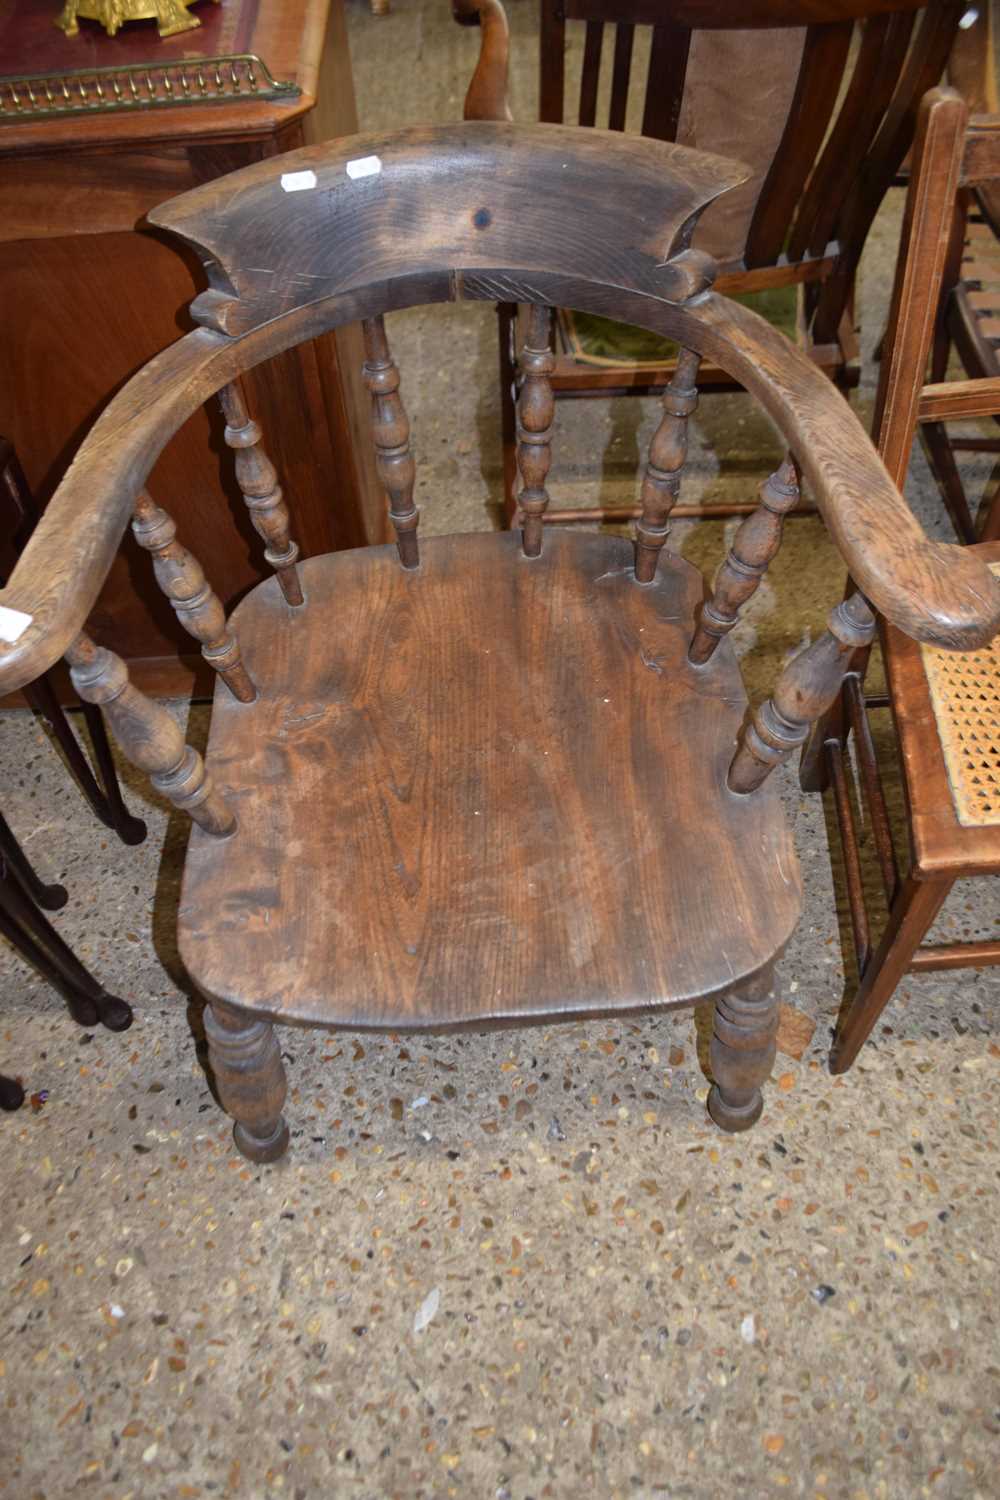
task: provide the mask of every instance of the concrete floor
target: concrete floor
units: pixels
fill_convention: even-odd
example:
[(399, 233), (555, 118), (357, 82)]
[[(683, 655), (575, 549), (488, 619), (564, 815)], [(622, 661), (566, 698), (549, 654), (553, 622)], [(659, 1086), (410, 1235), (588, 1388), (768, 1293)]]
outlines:
[[(0, 951), (5, 1006), (0, 1063), (48, 1099), (3, 1119), (0, 1497), (35, 1497), (453, 1497), (497, 1500), (798, 1495), (830, 1500), (992, 1500), (1000, 1491), (1000, 1357), (997, 1353), (998, 977), (969, 971), (906, 980), (854, 1071), (836, 1081), (825, 1070), (830, 1029), (845, 990), (844, 888), (828, 842), (829, 807), (781, 780), (804, 870), (806, 913), (781, 969), (781, 993), (807, 1045), (780, 1052), (759, 1127), (744, 1138), (723, 1137), (705, 1118), (706, 1081), (691, 1017), (406, 1041), (285, 1032), (292, 1152), (278, 1167), (254, 1169), (237, 1155), (204, 1073), (199, 1008), (186, 989), (172, 940), (185, 829), (127, 769), (128, 800), (150, 823), (147, 844), (126, 850), (92, 821), (41, 727), (25, 713), (0, 714), (5, 812), (44, 876), (66, 882), (72, 902), (55, 922), (89, 965), (138, 1010), (130, 1033), (81, 1032), (54, 993), (7, 949)], [(398, 315), (390, 324), (415, 430), (425, 529), (489, 527), (499, 479), (491, 311), (468, 307)], [(379, 21), (353, 0), (349, 15), (362, 122), (457, 117), (474, 41), (428, 0), (405, 0)], [(838, 597), (842, 571), (817, 522), (797, 521), (738, 638), (754, 696)], [(559, 496), (630, 498), (655, 402), (561, 404), (552, 487)], [(742, 396), (704, 402), (696, 419), (685, 496), (749, 494), (777, 454), (774, 435)], [(871, 347), (884, 318), (900, 205), (896, 194), (880, 219), (862, 270), (866, 405), (872, 397)], [(940, 921), (951, 936), (996, 931), (995, 885), (959, 888)], [(534, 5), (512, 0), (518, 113), (532, 110)], [(679, 524), (672, 541), (700, 564), (715, 566), (733, 526)], [(930, 531), (950, 535), (919, 455), (908, 493)], [(207, 710), (174, 705), (196, 742), (204, 738)]]

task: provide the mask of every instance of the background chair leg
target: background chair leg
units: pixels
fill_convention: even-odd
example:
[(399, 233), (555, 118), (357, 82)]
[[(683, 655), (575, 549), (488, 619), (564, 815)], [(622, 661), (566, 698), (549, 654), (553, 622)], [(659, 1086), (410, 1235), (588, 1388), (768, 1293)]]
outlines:
[(68, 900), (68, 893), (61, 884), (46, 884), (40, 879), (21, 848), (5, 819), (0, 814), (0, 879), (7, 875), (16, 879), (27, 894), (37, 905), (49, 910), (58, 910), (64, 907)]
[(0, 931), (66, 998), (71, 1014), (79, 1025), (92, 1026), (99, 1021), (110, 1031), (124, 1031), (132, 1024), (133, 1012), (126, 1002), (104, 990), (52, 926), (21, 885), (12, 866), (8, 865), (0, 881)]
[(125, 844), (134, 845), (142, 842), (146, 836), (146, 823), (132, 815), (124, 804), (102, 714), (97, 706), (85, 703), (81, 706), (91, 737), (97, 769), (95, 775), (65, 715), (47, 675), (43, 675), (22, 690), (30, 705), (49, 725), (66, 758), (72, 772), (92, 809), (103, 824), (113, 830)]
[(710, 1059), (715, 1082), (710, 1092), (707, 1104), (708, 1112), (718, 1126), (728, 1132), (745, 1131), (757, 1122), (763, 1108), (761, 1086), (771, 1073), (775, 1057), (779, 1002), (773, 994), (773, 970), (769, 969), (740, 988), (715, 1001)]
[(16, 1080), (5, 1076), (0, 1076), (0, 1110), (11, 1112), (20, 1108), (24, 1101), (25, 1095), (23, 1088)]
[(831, 1073), (841, 1074), (849, 1069), (903, 976), (907, 972), (914, 953), (935, 919), (953, 884), (953, 878), (930, 881), (916, 879), (911, 872), (903, 882), (891, 909), (888, 925), (877, 950), (866, 966), (858, 990), (838, 1022), (829, 1064)]
[(285, 1153), (289, 1140), (289, 1131), (281, 1111), (286, 1095), (286, 1078), (273, 1025), (265, 1020), (251, 1020), (216, 1003), (206, 1007), (205, 1026), (211, 1063), (220, 1099), (225, 1109), (235, 1120), (234, 1139), (238, 1149), (247, 1158), (257, 1163), (273, 1162)]
[(943, 423), (928, 422), (921, 425), (920, 430), (929, 464), (959, 540), (967, 544), (973, 544), (977, 540), (975, 527), (951, 445)]

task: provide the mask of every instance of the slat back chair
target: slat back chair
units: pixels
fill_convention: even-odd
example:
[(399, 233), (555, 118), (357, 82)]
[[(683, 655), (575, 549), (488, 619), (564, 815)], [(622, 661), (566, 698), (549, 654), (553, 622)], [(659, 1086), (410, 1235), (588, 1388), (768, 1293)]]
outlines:
[[(953, 656), (916, 643), (887, 620), (879, 622), (888, 698), (863, 691), (864, 656), (845, 677), (842, 698), (821, 737), (843, 848), (859, 985), (842, 1010), (830, 1064), (838, 1074), (851, 1067), (905, 973), (1000, 964), (1000, 941), (925, 943), (926, 937), (958, 878), (1000, 874), (1000, 654), (995, 645)], [(931, 90), (922, 106), (875, 411), (874, 430), (890, 475), (902, 486), (919, 423), (953, 417), (1000, 413), (1000, 379), (924, 384), (942, 287), (953, 250), (954, 207), (962, 194), (982, 186), (1000, 188), (1000, 117), (968, 117), (967, 105), (953, 89)], [(892, 708), (905, 791), (908, 851), (901, 875), (869, 717), (872, 709)], [(848, 790), (850, 767), (845, 740), (854, 733), (860, 798), (866, 807), (890, 919), (878, 943), (872, 941), (857, 831)], [(1000, 570), (1000, 542), (992, 541), (966, 549), (995, 574)]]
[[(837, 692), (844, 666), (874, 630), (870, 603), (914, 635), (953, 649), (985, 642), (1000, 625), (1000, 586), (976, 558), (925, 539), (852, 412), (811, 360), (752, 312), (712, 291), (710, 258), (687, 247), (698, 212), (743, 175), (735, 164), (662, 142), (557, 127), (469, 124), (334, 141), (256, 165), (175, 199), (150, 217), (197, 248), (210, 285), (191, 305), (198, 328), (149, 363), (111, 402), (78, 453), (3, 595), (0, 692), (18, 686), (66, 652), (81, 697), (101, 704), (125, 751), (194, 822), (179, 912), (181, 955), (208, 1003), (206, 1026), (217, 1084), (245, 1155), (267, 1161), (285, 1150), (284, 1076), (273, 1023), (390, 1031), (537, 1023), (714, 1004), (712, 1117), (726, 1130), (754, 1123), (774, 1054), (773, 966), (800, 913), (798, 868), (771, 771), (795, 751)], [(663, 547), (675, 478), (684, 462), (687, 407), (666, 410), (649, 452), (636, 540), (545, 527), (554, 407), (545, 326), (560, 304), (622, 318), (678, 341), (686, 368), (709, 356), (754, 394), (794, 453), (762, 487), (759, 506), (740, 529), (707, 603), (701, 574)], [(524, 531), (418, 538), (410, 432), (382, 314), (411, 305), (500, 298), (534, 309), (519, 411)], [(397, 544), (298, 560), (276, 477), (233, 384), (241, 372), (297, 342), (356, 318), (363, 320), (375, 446)], [(241, 482), (276, 570), (222, 623), (213, 594), (145, 485), (158, 453), (186, 416), (218, 391)], [(206, 766), (171, 717), (132, 686), (122, 661), (80, 631), (130, 517), (165, 589), (219, 674)], [(751, 716), (727, 633), (765, 572), (797, 494), (800, 465), (862, 592), (831, 610), (828, 629), (782, 672), (773, 696)]]
[[(945, 0), (720, 0), (541, 0), (540, 119), (561, 125), (568, 113), (585, 128), (598, 125), (599, 81), (611, 66), (608, 128), (623, 132), (632, 88), (642, 91), (641, 133), (651, 138), (674, 141), (681, 116), (692, 40), (698, 32), (785, 32), (789, 52), (802, 45), (797, 74), (776, 148), (761, 182), (744, 243), (734, 245), (719, 266), (717, 290), (740, 295), (799, 287), (798, 335), (810, 358), (843, 389), (858, 383), (853, 291), (858, 262), (871, 224), (911, 145), (919, 100), (940, 78), (965, 5)], [(602, 369), (581, 364), (573, 351), (569, 319), (557, 311), (552, 385), (557, 396), (643, 395), (667, 386), (664, 402), (691, 401), (691, 393), (734, 389), (740, 385), (710, 358), (692, 371), (667, 358), (606, 362)], [(453, 12), (462, 23), (483, 19), (481, 55), (466, 102), (466, 118), (510, 118), (505, 94), (506, 32), (500, 0), (453, 0)], [(511, 523), (517, 513), (515, 391), (527, 317), (506, 303), (498, 306), (505, 514)], [(745, 75), (732, 78), (727, 107), (752, 131), (761, 108), (771, 108), (772, 71), (762, 67), (756, 51)], [(566, 28), (575, 23), (586, 28), (579, 100), (567, 101)], [(549, 521), (624, 521), (639, 515), (633, 506), (553, 510)], [(675, 516), (723, 516), (744, 513), (737, 505), (682, 505)], [(638, 32), (651, 32), (644, 89), (633, 67)]]

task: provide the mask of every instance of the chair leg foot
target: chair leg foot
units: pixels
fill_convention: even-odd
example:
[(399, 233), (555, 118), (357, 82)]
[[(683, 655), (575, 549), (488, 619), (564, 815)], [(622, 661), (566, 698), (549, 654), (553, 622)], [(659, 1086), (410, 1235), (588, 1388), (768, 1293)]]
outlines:
[(771, 992), (773, 976), (769, 971), (715, 1002), (710, 1057), (715, 1083), (710, 1092), (707, 1105), (710, 1116), (721, 1129), (733, 1133), (748, 1130), (758, 1121), (763, 1109), (761, 1086), (771, 1073), (776, 1053), (778, 1002)]
[(263, 1019), (251, 1020), (218, 1004), (211, 1004), (205, 1012), (205, 1027), (209, 1045), (209, 1055), (220, 1099), (225, 1109), (235, 1119), (234, 1138), (238, 1150), (251, 1161), (262, 1163), (273, 1162), (283, 1155), (289, 1143), (288, 1127), (281, 1112), (286, 1093), (286, 1080), (277, 1040), (272, 1023)]

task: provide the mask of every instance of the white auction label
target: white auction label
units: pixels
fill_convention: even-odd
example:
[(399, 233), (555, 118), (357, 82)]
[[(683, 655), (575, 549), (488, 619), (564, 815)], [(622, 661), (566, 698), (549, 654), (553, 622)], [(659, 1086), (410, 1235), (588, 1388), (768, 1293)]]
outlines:
[(293, 192), (307, 190), (315, 188), (317, 184), (316, 174), (311, 170), (286, 173), (281, 175), (281, 186), (285, 192)]
[(31, 624), (33, 619), (32, 615), (0, 605), (0, 640), (10, 643), (16, 642)]
[(382, 169), (381, 159), (376, 155), (349, 161), (346, 165), (347, 174), (353, 179), (361, 178), (380, 173)]

